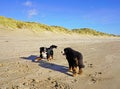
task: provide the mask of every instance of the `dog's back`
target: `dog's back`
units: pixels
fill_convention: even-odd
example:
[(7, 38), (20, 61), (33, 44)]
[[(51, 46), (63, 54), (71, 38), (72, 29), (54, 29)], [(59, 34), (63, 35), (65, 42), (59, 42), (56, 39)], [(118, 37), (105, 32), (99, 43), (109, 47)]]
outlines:
[(53, 51), (54, 48), (58, 48), (57, 47), (56, 45), (52, 45), (48, 48), (47, 49), (47, 59), (53, 59), (54, 52)]

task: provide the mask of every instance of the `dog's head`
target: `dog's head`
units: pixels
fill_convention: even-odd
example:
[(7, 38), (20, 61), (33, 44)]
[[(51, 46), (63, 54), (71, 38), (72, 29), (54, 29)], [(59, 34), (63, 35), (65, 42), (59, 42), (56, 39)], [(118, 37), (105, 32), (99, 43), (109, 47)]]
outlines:
[(45, 47), (40, 47), (40, 53), (45, 52), (47, 52), (47, 48)]
[(71, 54), (69, 53), (73, 50), (69, 47), (67, 48), (65, 48), (64, 51), (62, 51), (60, 52), (64, 55)]
[(43, 59), (47, 58), (47, 48), (45, 47), (40, 47), (40, 52), (41, 58), (45, 58)]

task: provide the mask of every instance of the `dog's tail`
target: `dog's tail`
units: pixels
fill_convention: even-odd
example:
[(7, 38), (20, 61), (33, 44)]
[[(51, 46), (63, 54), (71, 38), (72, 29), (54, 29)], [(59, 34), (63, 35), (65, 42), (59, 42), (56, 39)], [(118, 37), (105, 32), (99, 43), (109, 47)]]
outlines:
[(85, 65), (80, 65), (80, 68), (85, 68)]
[(82, 65), (82, 68), (85, 68), (85, 65)]
[(57, 46), (56, 45), (52, 45), (51, 44), (50, 49), (57, 48)]

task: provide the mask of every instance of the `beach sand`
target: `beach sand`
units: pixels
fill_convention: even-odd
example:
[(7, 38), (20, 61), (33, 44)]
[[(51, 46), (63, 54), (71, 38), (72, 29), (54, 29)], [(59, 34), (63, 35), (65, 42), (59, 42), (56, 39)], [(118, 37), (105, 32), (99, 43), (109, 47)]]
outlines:
[[(47, 32), (39, 34), (40, 35), (25, 30), (17, 31), (5, 31), (1, 30), (0, 33), (0, 89), (119, 89), (120, 87), (120, 55), (120, 38), (114, 37), (103, 37), (83, 36), (79, 36), (75, 34), (70, 35), (66, 34), (61, 34), (57, 33)], [(84, 60), (85, 68), (83, 68), (83, 74), (81, 75), (78, 74), (76, 77), (73, 77), (71, 72), (68, 72), (68, 63), (64, 56), (61, 53), (62, 50), (67, 47), (70, 47), (82, 53), (83, 55)], [(53, 44), (58, 46), (58, 48), (54, 50), (54, 60), (48, 61), (46, 59), (42, 59), (42, 60), (38, 62), (34, 62), (34, 58), (39, 57), (39, 48), (42, 47), (48, 47)]]

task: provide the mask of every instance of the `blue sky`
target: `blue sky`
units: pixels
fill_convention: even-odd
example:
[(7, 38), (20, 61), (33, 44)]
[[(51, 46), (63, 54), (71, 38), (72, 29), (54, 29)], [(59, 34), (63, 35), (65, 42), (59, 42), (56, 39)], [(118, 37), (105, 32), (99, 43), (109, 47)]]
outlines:
[(0, 3), (0, 16), (3, 16), (16, 19), (18, 20), (27, 21), (37, 22), (49, 25), (55, 25), (64, 27), (69, 29), (80, 28), (89, 28), (94, 29), (98, 31), (105, 32), (107, 33), (120, 35), (120, 0), (1, 0)]

